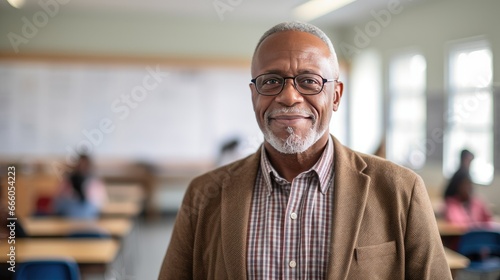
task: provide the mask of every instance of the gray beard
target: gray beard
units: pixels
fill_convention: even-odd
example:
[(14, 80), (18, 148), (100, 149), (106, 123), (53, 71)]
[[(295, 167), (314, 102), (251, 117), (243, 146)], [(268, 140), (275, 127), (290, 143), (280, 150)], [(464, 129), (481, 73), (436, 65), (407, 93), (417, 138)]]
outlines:
[[(274, 148), (278, 151), (284, 154), (296, 154), (303, 153), (319, 140), (326, 131), (326, 128), (323, 129), (319, 128), (312, 128), (308, 131), (304, 137), (297, 135), (292, 127), (287, 127), (287, 131), (290, 135), (284, 140), (281, 139), (273, 133), (269, 127), (268, 121), (267, 120), (266, 125), (263, 132), (265, 140)], [(269, 118), (266, 115), (266, 120)]]

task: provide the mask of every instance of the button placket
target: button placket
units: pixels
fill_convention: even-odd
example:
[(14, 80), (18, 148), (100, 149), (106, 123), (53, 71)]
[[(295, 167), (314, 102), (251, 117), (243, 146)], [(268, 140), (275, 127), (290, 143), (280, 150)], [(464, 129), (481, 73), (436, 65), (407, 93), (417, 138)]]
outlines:
[(300, 210), (300, 205), (302, 197), (307, 190), (307, 184), (303, 181), (307, 179), (303, 177), (296, 177), (290, 185), (290, 192), (286, 214), (288, 217), (285, 221), (285, 232), (286, 244), (283, 257), (284, 257), (285, 267), (284, 265), (285, 270), (284, 274), (285, 278), (294, 279), (299, 277), (299, 269), (297, 261), (300, 254), (300, 239), (297, 235), (300, 231), (301, 225), (299, 217), (301, 209)]

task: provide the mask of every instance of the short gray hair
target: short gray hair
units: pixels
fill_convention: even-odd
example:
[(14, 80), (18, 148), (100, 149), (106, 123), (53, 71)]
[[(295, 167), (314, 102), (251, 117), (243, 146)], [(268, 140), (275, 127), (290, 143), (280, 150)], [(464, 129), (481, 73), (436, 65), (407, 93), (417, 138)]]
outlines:
[(254, 53), (254, 57), (259, 47), (266, 38), (273, 34), (286, 31), (294, 31), (305, 32), (313, 35), (317, 37), (323, 41), (328, 47), (331, 54), (332, 65), (334, 72), (335, 78), (338, 78), (339, 74), (339, 67), (337, 58), (335, 50), (331, 41), (327, 35), (320, 29), (314, 25), (307, 23), (296, 21), (291, 22), (283, 22), (276, 25), (271, 28), (264, 33), (259, 40), (257, 45), (255, 48)]

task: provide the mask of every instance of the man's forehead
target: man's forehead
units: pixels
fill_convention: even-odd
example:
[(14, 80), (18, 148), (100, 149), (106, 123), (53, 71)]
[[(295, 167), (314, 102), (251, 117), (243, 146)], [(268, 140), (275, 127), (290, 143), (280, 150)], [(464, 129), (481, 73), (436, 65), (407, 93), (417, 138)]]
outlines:
[(321, 67), (317, 65), (320, 60), (324, 60), (329, 62), (330, 52), (329, 48), (321, 39), (314, 35), (305, 32), (295, 31), (283, 31), (271, 35), (262, 41), (253, 58), (252, 67), (252, 71), (264, 70), (260, 68), (274, 67), (268, 64), (281, 60), (287, 60), (289, 59), (300, 60), (301, 64)]

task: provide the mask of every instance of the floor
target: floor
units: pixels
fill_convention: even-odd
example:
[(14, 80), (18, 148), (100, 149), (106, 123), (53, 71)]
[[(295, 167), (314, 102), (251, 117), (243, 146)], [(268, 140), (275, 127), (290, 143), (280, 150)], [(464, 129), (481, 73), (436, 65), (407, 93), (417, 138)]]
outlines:
[(124, 241), (124, 245), (116, 260), (108, 270), (105, 275), (100, 274), (88, 275), (82, 280), (154, 280), (158, 278), (159, 270), (169, 242), (175, 220), (175, 214), (171, 214), (151, 221), (146, 221), (140, 218), (136, 221), (136, 225), (131, 233)]

